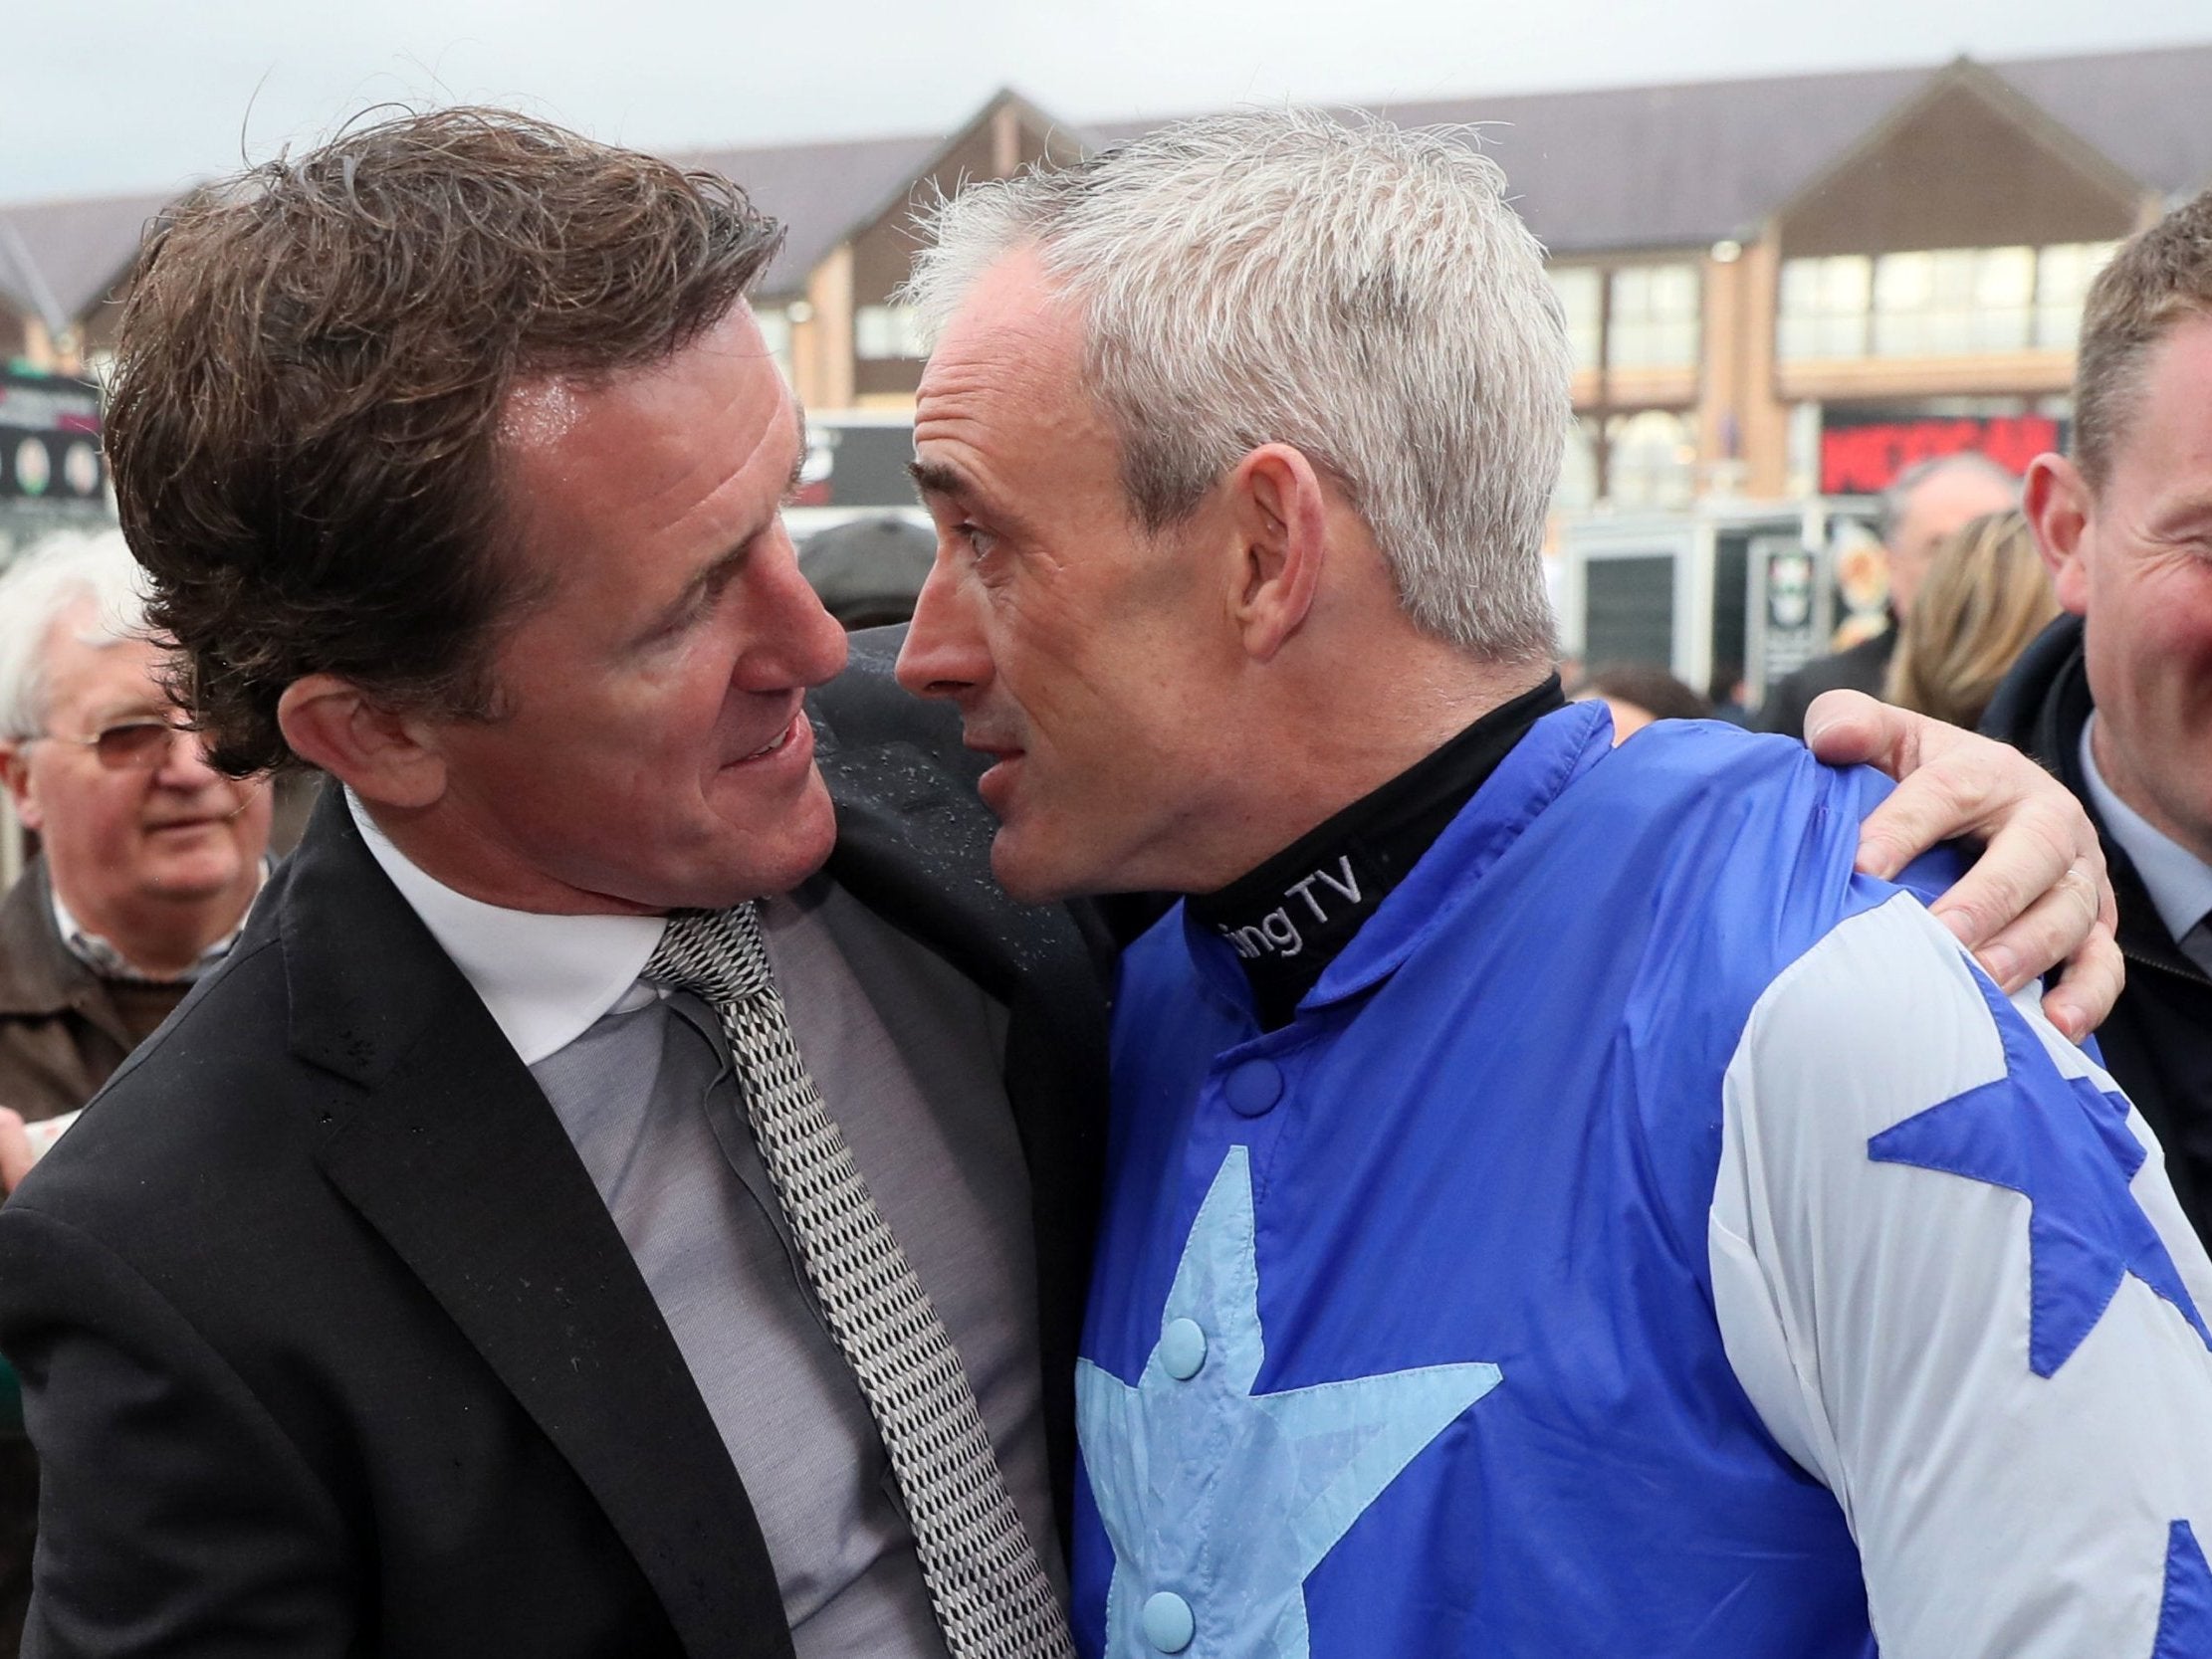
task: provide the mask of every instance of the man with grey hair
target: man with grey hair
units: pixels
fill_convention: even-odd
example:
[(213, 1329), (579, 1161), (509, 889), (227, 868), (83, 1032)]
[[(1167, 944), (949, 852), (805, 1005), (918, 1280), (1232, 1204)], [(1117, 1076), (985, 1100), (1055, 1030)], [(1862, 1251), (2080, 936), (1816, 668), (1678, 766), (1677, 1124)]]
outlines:
[[(198, 976), (236, 937), (258, 887), (270, 828), (269, 791), (213, 772), (192, 736), (180, 731), (157, 677), (157, 649), (144, 636), (137, 572), (118, 530), (59, 535), (35, 546), (0, 581), (0, 772), (19, 820), (40, 837), (41, 849), (0, 903), (0, 1187), (11, 1188), (53, 1131), (24, 1132), (25, 1120), (50, 1126), (74, 1114), (175, 1007)], [(27, 1600), (37, 1494), (35, 1461), (18, 1423), (0, 1433), (0, 1651), (14, 1653)]]
[(908, 689), (958, 705), (998, 824), (993, 868), (1017, 897), (1161, 887), (1189, 897), (1125, 954), (1115, 1013), (1108, 1187), (1077, 1382), (1083, 1471), (1073, 1543), (1077, 1640), (1087, 1653), (1865, 1656), (2207, 1652), (2212, 1584), (2198, 1541), (2212, 1522), (2210, 1264), (2180, 1217), (2147, 1132), (2097, 1066), (1925, 910), (1947, 863), (1855, 870), (1856, 827), (1887, 785), (1726, 726), (1671, 722), (1615, 750), (1603, 705), (1562, 705), (1537, 570), (1543, 514), (1568, 415), (1565, 331), (1496, 167), (1460, 139), (1287, 111), (1181, 123), (1068, 170), (978, 188), (943, 208), (912, 293), (940, 332), (918, 396), (915, 469), (941, 539), (898, 669)]
[(1880, 496), (1879, 527), (1887, 577), (1888, 626), (1848, 648), (1805, 664), (1770, 686), (1759, 715), (1758, 729), (1800, 736), (1812, 701), (1829, 690), (1846, 689), (1880, 697), (1902, 623), (1939, 542), (1977, 517), (2019, 505), (2020, 481), (1980, 452), (1966, 451), (1922, 460), (1904, 468)]
[(208, 767), (196, 740), (181, 729), (159, 680), (160, 650), (146, 637), (137, 571), (119, 530), (56, 537), (34, 548), (0, 580), (0, 770), (19, 820), (40, 838), (41, 850), (0, 905), (0, 1107), (37, 1122), (81, 1107), (236, 936), (260, 881), (271, 821), (267, 787), (228, 778)]

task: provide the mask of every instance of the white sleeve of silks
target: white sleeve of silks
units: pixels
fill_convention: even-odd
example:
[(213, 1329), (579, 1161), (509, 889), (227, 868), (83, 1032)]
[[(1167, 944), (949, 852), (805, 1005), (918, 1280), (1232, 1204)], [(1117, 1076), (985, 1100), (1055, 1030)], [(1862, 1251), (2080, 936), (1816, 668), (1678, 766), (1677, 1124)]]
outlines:
[[(1730, 1363), (1775, 1440), (1837, 1497), (1859, 1548), (1875, 1633), (1884, 1659), (2150, 1659), (2181, 1651), (2167, 1593), (2169, 1555), (2212, 1545), (2212, 1352), (2185, 1305), (2212, 1311), (2212, 1269), (2173, 1197), (2152, 1135), (2131, 1107), (2122, 1122), (2115, 1084), (2042, 1018), (2031, 989), (2009, 1006), (1917, 901), (1901, 895), (1841, 925), (1775, 980), (1756, 1005), (1725, 1076), (1723, 1143), (1707, 1237), (1716, 1311)], [(2132, 1251), (2132, 1269), (2119, 1268), (2109, 1239)]]

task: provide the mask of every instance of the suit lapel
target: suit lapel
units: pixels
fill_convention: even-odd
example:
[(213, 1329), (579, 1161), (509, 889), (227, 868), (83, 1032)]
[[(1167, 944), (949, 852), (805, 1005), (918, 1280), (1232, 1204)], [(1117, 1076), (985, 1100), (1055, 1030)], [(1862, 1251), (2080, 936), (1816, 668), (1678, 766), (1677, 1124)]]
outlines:
[(295, 1054), (355, 1084), (349, 1107), (329, 1113), (321, 1159), (327, 1175), (406, 1264), (584, 1482), (645, 1573), (690, 1654), (732, 1659), (790, 1654), (775, 1577), (755, 1518), (712, 1420), (629, 1253), (552, 1109), (469, 986), (375, 866), (332, 788), (290, 870), (281, 916)]

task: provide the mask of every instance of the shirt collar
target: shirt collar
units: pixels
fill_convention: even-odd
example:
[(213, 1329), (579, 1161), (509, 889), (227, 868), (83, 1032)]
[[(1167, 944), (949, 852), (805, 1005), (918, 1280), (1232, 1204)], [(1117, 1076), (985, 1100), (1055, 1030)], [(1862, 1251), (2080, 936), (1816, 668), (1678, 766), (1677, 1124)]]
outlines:
[(151, 984), (164, 983), (178, 984), (195, 982), (226, 955), (238, 939), (267, 879), (268, 865), (264, 862), (258, 866), (255, 893), (231, 930), (204, 947), (196, 959), (182, 971), (159, 978), (135, 966), (113, 942), (85, 929), (69, 910), (56, 887), (49, 881), (49, 900), (59, 935), (70, 954), (103, 978)]
[(527, 1067), (564, 1048), (609, 1011), (651, 1003), (660, 993), (639, 983), (639, 975), (659, 941), (666, 920), (659, 916), (552, 915), (511, 910), (474, 900), (446, 886), (411, 862), (374, 823), (350, 788), (344, 800), (372, 856), (477, 993)]
[(2212, 911), (2212, 867), (2156, 828), (2113, 793), (2097, 766), (2092, 739), (2098, 717), (2093, 712), (2080, 736), (2080, 757), (2087, 789), (2105, 828), (2134, 866), (2167, 933), (2178, 943)]

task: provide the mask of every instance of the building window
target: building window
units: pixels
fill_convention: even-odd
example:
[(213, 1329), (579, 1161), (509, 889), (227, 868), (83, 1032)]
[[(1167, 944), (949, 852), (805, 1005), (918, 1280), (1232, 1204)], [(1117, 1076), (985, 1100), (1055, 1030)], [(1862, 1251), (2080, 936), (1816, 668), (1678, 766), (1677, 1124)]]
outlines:
[(1616, 508), (1686, 508), (1694, 494), (1696, 449), (1690, 422), (1687, 416), (1662, 409), (1611, 417), (1607, 423), (1608, 449), (1604, 495)]
[(1609, 368), (1694, 367), (1697, 360), (1699, 325), (1699, 281), (1694, 265), (1630, 266), (1611, 273), (1611, 311), (1606, 335)]
[(922, 359), (928, 354), (915, 309), (905, 306), (877, 305), (858, 307), (854, 318), (854, 347), (856, 356), (864, 360)]
[(1547, 274), (1563, 310), (1574, 370), (1596, 370), (1600, 365), (1604, 272), (1597, 267), (1561, 267), (1550, 269)]
[(2030, 349), (2069, 350), (2075, 343), (2087, 289), (2118, 244), (2086, 244), (1897, 252), (1877, 257), (1841, 256), (1788, 260), (1782, 266), (1779, 301), (1778, 350), (1783, 360), (1949, 357)]
[(1874, 288), (1874, 355), (1884, 357), (1939, 357), (2024, 349), (2030, 342), (2035, 282), (2036, 251), (2026, 247), (1891, 253), (1876, 261)]
[(2084, 304), (2091, 284), (2120, 246), (2116, 241), (2053, 246), (2042, 249), (2038, 261), (2035, 306), (2035, 344), (2042, 348), (2071, 350), (2076, 346)]
[(1854, 358), (1866, 355), (1873, 262), (1865, 256), (1846, 256), (1787, 260), (1782, 266), (1779, 299), (1779, 355), (1786, 360)]

